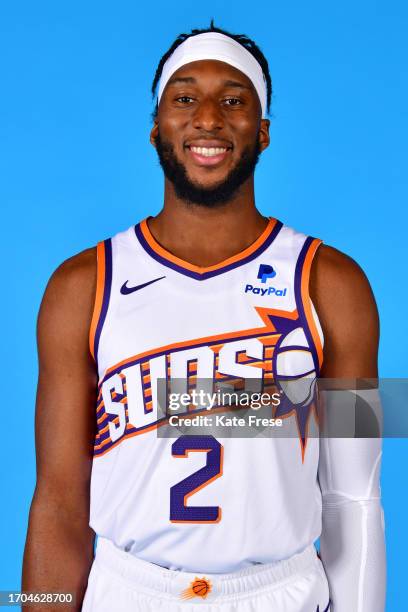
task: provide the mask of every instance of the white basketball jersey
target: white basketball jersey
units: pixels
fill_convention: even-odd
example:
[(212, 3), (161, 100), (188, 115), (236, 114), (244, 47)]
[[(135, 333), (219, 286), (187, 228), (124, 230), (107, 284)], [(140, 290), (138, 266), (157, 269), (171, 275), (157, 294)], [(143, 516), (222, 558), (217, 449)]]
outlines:
[(272, 218), (263, 233), (250, 247), (218, 264), (204, 268), (187, 263), (164, 249), (149, 232), (148, 218), (98, 245), (98, 283), (90, 336), (91, 351), (96, 360), (99, 374), (99, 392), (96, 409), (97, 425), (91, 483), (90, 524), (94, 531), (138, 558), (175, 570), (227, 573), (255, 564), (282, 560), (296, 554), (318, 538), (321, 531), (321, 496), (317, 478), (319, 439), (313, 432), (317, 430), (316, 403), (311, 397), (292, 404), (281, 390), (282, 402), (271, 409), (271, 414), (297, 435), (282, 438), (271, 435), (244, 437), (237, 430), (223, 434), (223, 426), (217, 427), (217, 435), (166, 437), (160, 435), (169, 419), (158, 411), (157, 380), (185, 379), (190, 386), (202, 379), (228, 383), (255, 378), (261, 386), (273, 385), (279, 375), (295, 378), (318, 376), (321, 367), (323, 339), (321, 327), (307, 291), (312, 260), (321, 240), (306, 236)]

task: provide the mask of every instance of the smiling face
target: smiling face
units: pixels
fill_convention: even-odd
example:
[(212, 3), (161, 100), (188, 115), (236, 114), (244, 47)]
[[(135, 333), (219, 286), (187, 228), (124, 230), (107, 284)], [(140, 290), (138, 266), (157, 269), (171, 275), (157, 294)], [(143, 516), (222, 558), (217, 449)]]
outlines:
[(150, 140), (157, 150), (164, 173), (174, 186), (177, 197), (202, 205), (213, 206), (229, 201), (239, 187), (252, 176), (260, 153), (269, 143), (269, 120), (261, 118), (261, 108), (258, 96), (250, 79), (240, 71), (228, 64), (215, 60), (200, 60), (184, 65), (174, 73), (166, 85), (159, 104), (158, 114), (151, 132)]

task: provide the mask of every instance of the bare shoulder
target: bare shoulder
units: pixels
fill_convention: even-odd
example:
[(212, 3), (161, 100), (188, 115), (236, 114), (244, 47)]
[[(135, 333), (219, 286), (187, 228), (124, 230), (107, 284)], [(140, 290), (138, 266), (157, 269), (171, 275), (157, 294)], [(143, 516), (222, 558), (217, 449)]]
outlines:
[(67, 259), (54, 271), (49, 280), (41, 304), (38, 321), (38, 329), (47, 340), (52, 335), (73, 340), (78, 337), (84, 340), (92, 317), (96, 285), (97, 266), (96, 247), (85, 250)]
[(359, 264), (352, 258), (334, 247), (323, 244), (317, 250), (312, 266), (310, 282), (310, 289), (312, 300), (319, 304), (323, 304), (327, 307), (331, 305), (338, 310), (340, 306), (356, 309), (361, 308), (370, 308), (375, 302), (371, 286), (365, 273)]
[(312, 268), (311, 280), (314, 285), (335, 289), (341, 287), (347, 291), (356, 291), (360, 292), (369, 289), (370, 285), (366, 275), (360, 265), (352, 258), (334, 247), (323, 244), (317, 250)]
[(47, 290), (56, 290), (66, 292), (71, 292), (76, 290), (89, 291), (96, 280), (96, 247), (92, 247), (84, 250), (61, 263), (53, 273), (48, 283)]
[[(375, 369), (375, 363), (378, 349), (379, 331), (379, 320), (377, 306), (369, 280), (361, 267), (354, 259), (333, 247), (322, 244), (318, 249), (313, 260), (310, 278), (310, 295), (316, 309), (322, 327), (325, 340), (324, 347), (324, 356), (326, 363), (326, 371), (345, 371), (345, 363), (349, 364), (350, 376), (372, 376)], [(362, 355), (357, 365), (355, 362), (358, 355)], [(336, 368), (331, 366), (336, 362)], [(340, 362), (341, 368), (337, 367)]]

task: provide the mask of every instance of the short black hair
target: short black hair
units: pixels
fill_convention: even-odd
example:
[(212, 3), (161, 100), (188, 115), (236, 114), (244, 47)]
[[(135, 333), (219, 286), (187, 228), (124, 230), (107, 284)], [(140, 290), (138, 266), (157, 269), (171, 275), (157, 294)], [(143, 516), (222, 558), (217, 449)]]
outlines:
[[(219, 28), (214, 25), (214, 19), (211, 19), (210, 27), (203, 29), (194, 29), (189, 33), (183, 33), (179, 34), (173, 43), (160, 60), (155, 74), (151, 89), (153, 99), (155, 96), (157, 86), (162, 73), (163, 67), (168, 58), (173, 54), (177, 47), (190, 37), (207, 32), (217, 32), (230, 37), (246, 48), (250, 52), (260, 65), (265, 78), (267, 90), (267, 110), (269, 114), (272, 95), (272, 82), (269, 70), (268, 61), (261, 50), (254, 41), (244, 34), (234, 34), (226, 30)], [(156, 118), (158, 110), (158, 105), (156, 101), (155, 108), (152, 114), (152, 119)]]

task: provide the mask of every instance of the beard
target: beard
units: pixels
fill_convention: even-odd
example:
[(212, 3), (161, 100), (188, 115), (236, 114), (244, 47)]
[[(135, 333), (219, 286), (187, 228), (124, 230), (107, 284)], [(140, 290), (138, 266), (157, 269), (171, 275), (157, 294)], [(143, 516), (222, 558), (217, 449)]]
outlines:
[(242, 185), (254, 172), (261, 151), (258, 138), (252, 148), (249, 146), (245, 148), (239, 161), (229, 172), (225, 179), (209, 187), (191, 181), (187, 174), (186, 168), (178, 159), (170, 142), (163, 141), (158, 133), (155, 142), (160, 164), (167, 179), (173, 184), (175, 192), (178, 198), (187, 202), (205, 207), (215, 207), (223, 205), (230, 201)]

